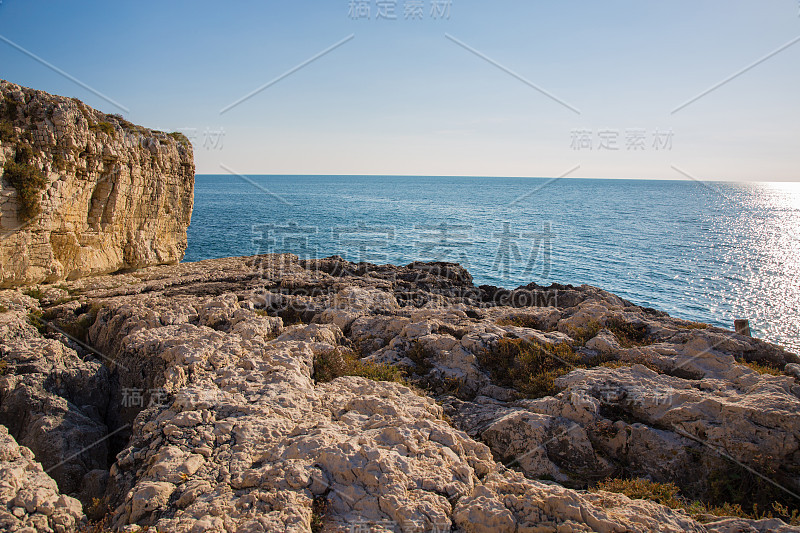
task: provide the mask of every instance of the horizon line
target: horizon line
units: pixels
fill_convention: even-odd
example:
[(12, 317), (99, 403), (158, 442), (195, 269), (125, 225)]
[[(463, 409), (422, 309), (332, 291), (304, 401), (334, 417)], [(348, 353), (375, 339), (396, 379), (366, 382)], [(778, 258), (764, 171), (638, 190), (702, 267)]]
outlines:
[[(742, 180), (723, 178), (707, 178), (699, 179), (685, 178), (638, 177), (640, 178), (593, 176), (567, 176), (563, 177), (551, 176), (492, 175), (476, 175), (442, 174), (438, 175), (428, 174), (361, 174), (339, 173), (322, 174), (286, 173), (242, 173), (248, 176), (293, 177), (349, 177), (410, 178), (462, 178), (519, 179), (600, 180), (659, 181), (692, 182), (703, 182), (710, 181), (722, 183), (754, 184), (759, 183), (800, 183), (800, 178), (790, 179), (778, 179), (768, 180), (764, 179)], [(208, 173), (196, 172), (194, 176), (231, 176), (231, 174)]]

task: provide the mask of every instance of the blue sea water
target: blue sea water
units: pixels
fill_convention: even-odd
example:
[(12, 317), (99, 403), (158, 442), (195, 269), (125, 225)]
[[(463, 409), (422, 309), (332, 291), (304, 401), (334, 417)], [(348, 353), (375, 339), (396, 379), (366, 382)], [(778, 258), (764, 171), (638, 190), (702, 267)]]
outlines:
[(416, 260), (456, 261), (467, 267), (477, 283), (511, 288), (531, 282), (598, 285), (640, 305), (661, 309), (675, 316), (731, 328), (734, 318), (749, 318), (753, 334), (800, 352), (800, 184), (784, 183), (743, 184), (685, 181), (449, 177), (321, 176), (271, 176), (197, 175), (195, 186), (195, 203), (185, 261), (271, 252), (292, 252), (304, 258), (340, 255), (352, 261), (403, 264)]

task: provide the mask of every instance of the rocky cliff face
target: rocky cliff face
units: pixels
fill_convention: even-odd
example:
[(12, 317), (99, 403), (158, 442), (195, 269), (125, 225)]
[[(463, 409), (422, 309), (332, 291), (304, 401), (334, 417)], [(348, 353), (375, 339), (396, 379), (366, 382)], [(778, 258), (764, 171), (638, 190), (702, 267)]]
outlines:
[[(473, 285), (469, 274), (457, 265), (416, 263), (406, 267), (357, 265), (335, 258), (305, 263), (292, 256), (258, 256), (154, 267), (21, 291), (0, 291), (0, 422), (11, 434), (0, 433), (0, 470), (14, 473), (11, 484), (0, 484), (0, 521), (7, 530), (69, 531), (83, 519), (73, 497), (82, 501), (84, 512), (120, 532), (154, 526), (159, 531), (438, 531), (473, 532), (658, 531), (733, 532), (800, 531), (776, 518), (742, 519), (735, 508), (694, 513), (589, 487), (605, 477), (637, 477), (677, 483), (686, 496), (707, 501), (773, 499), (791, 504), (800, 487), (800, 368), (797, 355), (734, 332), (678, 320), (589, 286), (522, 287), (514, 291)], [(389, 382), (403, 370), (406, 383)]]
[(181, 261), (186, 247), (186, 229), (189, 224), (193, 202), (194, 165), (191, 145), (182, 135), (154, 131), (133, 125), (119, 116), (105, 114), (90, 108), (78, 100), (56, 96), (0, 80), (0, 287), (61, 280), (118, 270)]

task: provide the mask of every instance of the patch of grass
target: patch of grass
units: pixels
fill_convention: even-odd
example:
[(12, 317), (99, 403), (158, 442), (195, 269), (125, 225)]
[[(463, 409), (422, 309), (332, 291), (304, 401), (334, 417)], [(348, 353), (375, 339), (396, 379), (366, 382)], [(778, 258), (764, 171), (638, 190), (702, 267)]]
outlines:
[(378, 381), (391, 381), (405, 384), (404, 377), (399, 369), (390, 365), (360, 360), (352, 350), (337, 348), (317, 353), (314, 358), (314, 378), (318, 383), (331, 381), (341, 376), (359, 376)]
[(535, 398), (557, 394), (561, 389), (555, 385), (554, 380), (577, 367), (579, 359), (571, 347), (564, 343), (556, 345), (544, 345), (520, 339), (501, 338), (495, 346), (478, 354), (478, 360), (482, 367), (489, 371), (494, 381), (501, 386), (514, 388), (524, 397)]
[(33, 310), (28, 313), (27, 318), (29, 323), (35, 327), (36, 327), (40, 334), (44, 335), (47, 331), (47, 324), (43, 317), (43, 313), (37, 310)]
[(682, 496), (678, 487), (673, 483), (660, 483), (640, 478), (636, 479), (610, 479), (600, 482), (591, 492), (603, 491), (621, 493), (632, 499), (650, 500), (674, 509), (681, 509), (694, 518), (699, 520), (717, 517), (737, 517), (749, 519), (780, 518), (793, 526), (800, 524), (800, 512), (796, 509), (791, 509), (778, 501), (774, 501), (765, 507), (769, 511), (760, 511), (758, 503), (752, 503), (752, 512), (745, 511), (740, 503), (722, 502), (714, 504), (707, 503), (697, 500), (690, 500)]
[(739, 364), (745, 366), (762, 374), (777, 376), (783, 375), (782, 370), (775, 366), (768, 364), (763, 364), (758, 362), (752, 361), (747, 361), (740, 358), (735, 360)]
[(496, 323), (501, 326), (511, 326), (527, 328), (541, 330), (541, 325), (537, 317), (530, 315), (513, 315), (502, 318)]
[(15, 159), (6, 161), (3, 168), (3, 177), (17, 192), (19, 206), (18, 211), (20, 220), (28, 220), (39, 214), (41, 210), (41, 193), (48, 183), (41, 170), (29, 163), (32, 156), (32, 150), (28, 145), (18, 144), (16, 150)]
[(611, 318), (606, 321), (605, 328), (612, 332), (619, 341), (621, 346), (626, 347), (640, 346), (646, 344), (647, 328), (646, 324), (636, 324), (630, 323), (618, 318)]
[(44, 292), (38, 287), (32, 287), (22, 291), (24, 295), (26, 295), (35, 299), (41, 301), (45, 296)]
[(623, 494), (632, 499), (643, 499), (652, 501), (669, 507), (675, 509), (684, 508), (685, 503), (679, 496), (680, 489), (673, 483), (659, 483), (640, 478), (636, 479), (610, 479), (600, 482), (593, 491), (603, 491), (619, 493)]
[(9, 369), (9, 365), (7, 361), (3, 359), (0, 359), (0, 375), (5, 375), (8, 373)]
[(263, 309), (255, 309), (254, 312), (257, 316), (267, 317), (271, 315), (269, 313), (267, 310)]
[(177, 141), (178, 143), (188, 147), (189, 145), (190, 147), (190, 142), (189, 140), (183, 133), (179, 132), (172, 132), (167, 135)]
[(76, 294), (80, 291), (77, 289), (71, 288), (64, 284), (60, 284), (58, 285), (54, 285), (54, 287), (65, 291), (71, 296)]
[(590, 321), (584, 328), (576, 328), (570, 336), (575, 340), (577, 345), (583, 345), (598, 334), (601, 328), (600, 322), (595, 321)]
[(115, 136), (116, 130), (112, 124), (108, 122), (102, 121), (101, 122), (91, 123), (90, 122), (89, 129), (96, 132), (101, 132), (105, 133), (110, 136)]
[(9, 309), (4, 305), (0, 304), (0, 313), (4, 313), (9, 311)]
[(646, 340), (647, 336), (647, 326), (644, 324), (636, 324), (627, 322), (619, 318), (612, 317), (606, 320), (604, 325), (597, 321), (590, 321), (587, 325), (582, 328), (576, 328), (570, 336), (575, 340), (577, 345), (581, 346), (597, 335), (601, 329), (607, 329), (615, 336), (622, 347), (628, 348), (647, 344)]
[(124, 118), (121, 114), (111, 114), (110, 116), (117, 120), (122, 127), (127, 130), (136, 129), (136, 126), (132, 123)]

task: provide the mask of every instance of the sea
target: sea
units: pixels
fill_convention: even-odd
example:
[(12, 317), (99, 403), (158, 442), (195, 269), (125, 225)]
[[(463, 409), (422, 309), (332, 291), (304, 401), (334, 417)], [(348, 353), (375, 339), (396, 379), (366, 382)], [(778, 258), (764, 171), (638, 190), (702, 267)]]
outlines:
[(531, 282), (599, 286), (639, 305), (667, 311), (670, 315), (732, 329), (734, 318), (749, 319), (753, 335), (800, 353), (800, 183), (735, 183), (614, 179), (461, 177), (218, 175), (196, 175), (195, 200), (185, 261), (276, 252), (291, 252), (304, 259), (339, 255), (351, 261), (404, 265), (414, 261), (456, 261), (468, 269), (476, 283), (512, 288)]

